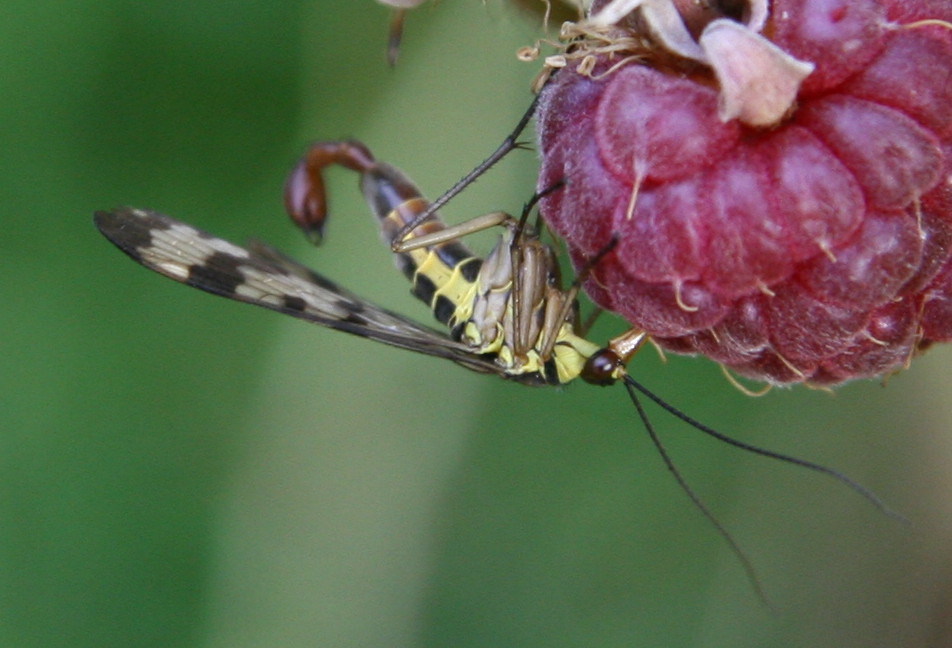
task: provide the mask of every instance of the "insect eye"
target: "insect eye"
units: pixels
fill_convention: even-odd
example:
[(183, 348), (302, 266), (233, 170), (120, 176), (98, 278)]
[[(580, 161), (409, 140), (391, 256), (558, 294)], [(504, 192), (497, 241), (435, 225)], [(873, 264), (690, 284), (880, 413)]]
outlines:
[(588, 358), (581, 372), (580, 377), (587, 382), (594, 385), (607, 386), (615, 383), (618, 377), (616, 372), (622, 361), (615, 352), (607, 348), (603, 348), (598, 351)]

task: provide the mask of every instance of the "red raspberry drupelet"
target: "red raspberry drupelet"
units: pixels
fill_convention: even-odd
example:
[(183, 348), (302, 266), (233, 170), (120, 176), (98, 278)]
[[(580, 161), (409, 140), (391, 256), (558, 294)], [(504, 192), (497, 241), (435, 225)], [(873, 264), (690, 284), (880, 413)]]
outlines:
[[(952, 24), (952, 0), (775, 0), (768, 11), (766, 2), (713, 2), (702, 8), (685, 0), (595, 0), (590, 21), (582, 21), (561, 69), (544, 89), (538, 116), (542, 168), (539, 189), (564, 181), (566, 186), (541, 201), (542, 217), (566, 242), (579, 265), (617, 238), (616, 249), (592, 270), (585, 288), (599, 305), (621, 314), (669, 351), (706, 355), (743, 376), (774, 383), (832, 384), (896, 371), (930, 343), (952, 339)], [(622, 12), (598, 24), (601, 10)]]

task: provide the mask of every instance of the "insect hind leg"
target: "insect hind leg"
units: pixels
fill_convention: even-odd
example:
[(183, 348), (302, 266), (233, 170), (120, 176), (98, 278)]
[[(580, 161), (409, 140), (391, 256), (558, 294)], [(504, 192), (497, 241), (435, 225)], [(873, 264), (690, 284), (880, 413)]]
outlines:
[(395, 239), (392, 247), (395, 252), (401, 253), (441, 243), (452, 241), (471, 234), (515, 221), (507, 212), (492, 212), (476, 217), (454, 226), (450, 226), (438, 231), (430, 232), (426, 234), (416, 235), (412, 238)]
[(526, 144), (522, 143), (518, 139), (533, 117), (538, 107), (540, 96), (536, 95), (516, 126), (504, 139), (502, 143), (483, 161), (434, 201), (411, 222), (406, 225), (400, 233), (399, 239), (403, 239), (421, 223), (430, 218), (453, 198), (474, 182), (481, 176), (512, 151), (521, 148), (529, 148)]
[[(512, 228), (514, 232), (511, 245), (517, 246), (521, 237), (526, 230), (526, 223), (532, 210), (540, 199), (562, 187), (565, 183), (558, 183), (541, 192), (536, 192), (524, 206), (518, 220), (505, 212), (497, 211), (475, 217), (457, 225), (446, 227), (442, 230), (408, 238), (406, 234), (401, 238), (397, 237), (392, 246), (394, 252), (405, 252), (439, 243), (451, 241), (478, 232), (500, 226), (504, 226)], [(534, 231), (538, 230), (537, 226)]]

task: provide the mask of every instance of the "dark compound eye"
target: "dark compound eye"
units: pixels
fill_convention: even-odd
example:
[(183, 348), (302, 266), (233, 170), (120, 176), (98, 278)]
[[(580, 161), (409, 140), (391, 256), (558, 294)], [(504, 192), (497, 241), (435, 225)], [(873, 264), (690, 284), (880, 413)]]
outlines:
[(587, 360), (580, 375), (582, 379), (591, 384), (602, 386), (606, 386), (614, 384), (617, 380), (616, 372), (620, 366), (621, 362), (617, 354), (609, 349), (605, 348), (598, 351)]

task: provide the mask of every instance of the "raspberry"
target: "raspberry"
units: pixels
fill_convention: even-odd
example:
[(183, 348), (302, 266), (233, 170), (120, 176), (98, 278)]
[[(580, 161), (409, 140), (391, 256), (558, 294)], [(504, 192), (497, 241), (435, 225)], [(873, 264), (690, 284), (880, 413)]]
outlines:
[[(542, 190), (564, 180), (565, 187), (540, 201), (542, 217), (565, 240), (577, 266), (617, 239), (616, 248), (591, 271), (585, 289), (600, 306), (619, 313), (672, 352), (705, 355), (745, 377), (775, 383), (833, 384), (895, 371), (932, 343), (952, 340), (952, 41), (952, 5), (946, 0), (774, 0), (768, 13), (764, 0), (697, 7), (697, 3), (673, 2), (667, 14), (651, 15), (657, 2), (609, 20), (603, 16), (623, 2), (595, 0), (590, 21), (580, 23), (561, 69), (543, 90), (538, 116)], [(676, 4), (683, 22), (671, 27)]]

